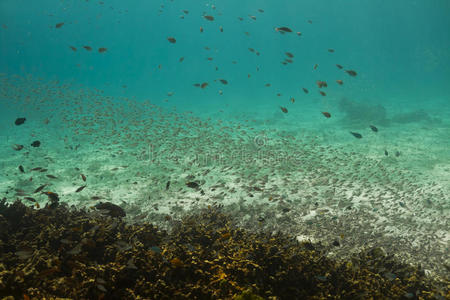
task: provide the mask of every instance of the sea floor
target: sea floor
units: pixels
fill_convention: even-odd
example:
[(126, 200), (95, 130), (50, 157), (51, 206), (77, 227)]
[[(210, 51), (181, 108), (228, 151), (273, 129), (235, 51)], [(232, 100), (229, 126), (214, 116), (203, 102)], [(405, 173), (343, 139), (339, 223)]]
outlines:
[[(14, 97), (14, 104), (6, 106), (11, 110), (19, 104), (19, 113), (3, 120), (0, 141), (0, 193), (9, 203), (19, 199), (30, 205), (37, 205), (24, 197), (32, 197), (42, 208), (48, 201), (47, 195), (34, 191), (45, 183), (43, 190), (57, 193), (62, 201), (79, 208), (90, 208), (100, 201), (109, 201), (123, 207), (130, 222), (149, 221), (167, 229), (183, 216), (204, 207), (219, 206), (231, 213), (240, 226), (254, 230), (286, 233), (298, 239), (321, 243), (328, 248), (328, 257), (346, 258), (365, 249), (376, 246), (406, 262), (421, 266), (427, 274), (449, 278), (450, 260), (450, 152), (450, 124), (445, 118), (446, 110), (435, 116), (441, 121), (424, 118), (389, 122), (374, 133), (370, 128), (347, 123), (344, 112), (337, 118), (326, 119), (312, 106), (304, 106), (304, 116), (318, 115), (299, 120), (295, 113), (283, 114), (276, 105), (250, 115), (232, 108), (207, 112), (185, 112), (123, 99), (115, 100), (93, 91), (72, 91), (41, 102), (51, 88), (47, 88), (33, 100), (23, 105), (23, 96)], [(13, 126), (16, 117), (28, 117), (24, 125)], [(348, 131), (358, 131), (364, 136), (360, 139), (354, 138)], [(29, 146), (34, 139), (42, 142), (39, 148)], [(23, 144), (25, 149), (14, 151), (13, 144)], [(95, 97), (95, 101), (79, 99)]]

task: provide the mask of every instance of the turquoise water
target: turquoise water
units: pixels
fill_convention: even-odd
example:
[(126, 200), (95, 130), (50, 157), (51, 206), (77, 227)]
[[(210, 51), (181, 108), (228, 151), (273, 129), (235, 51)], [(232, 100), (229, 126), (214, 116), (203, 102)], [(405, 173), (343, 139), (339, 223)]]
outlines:
[[(220, 204), (236, 214), (243, 226), (256, 227), (256, 219), (263, 217), (265, 229), (285, 232), (301, 238), (324, 241), (343, 235), (342, 248), (330, 254), (339, 256), (368, 245), (380, 245), (413, 263), (422, 263), (429, 271), (445, 276), (449, 267), (450, 117), (450, 3), (446, 1), (300, 1), (231, 1), (223, 2), (159, 1), (43, 1), (1, 0), (0, 7), (1, 157), (0, 192), (9, 202), (31, 195), (43, 206), (48, 201), (47, 196), (32, 192), (42, 184), (61, 196), (61, 201), (87, 208), (96, 203), (98, 197), (123, 206), (130, 218), (149, 219), (165, 226), (164, 215), (178, 217), (204, 205)], [(203, 188), (202, 194), (185, 186), (195, 180)], [(283, 34), (275, 29), (286, 26), (293, 31)], [(25, 123), (16, 127), (14, 120), (25, 116)], [(25, 145), (21, 151), (12, 150), (13, 144)], [(287, 53), (291, 53), (293, 62), (284, 64)], [(326, 81), (328, 86), (319, 88), (316, 81)], [(35, 167), (46, 168), (48, 172), (30, 171)], [(42, 142), (40, 147), (29, 146), (36, 140)], [(88, 177), (86, 183), (81, 180), (80, 172)], [(346, 70), (353, 70), (358, 74), (352, 77)], [(74, 191), (85, 184), (87, 188), (79, 192)], [(357, 138), (349, 132), (359, 133), (363, 138)], [(24, 173), (18, 170), (19, 164), (26, 168)], [(193, 86), (208, 82), (205, 88)], [(213, 22), (203, 16), (214, 16)]]

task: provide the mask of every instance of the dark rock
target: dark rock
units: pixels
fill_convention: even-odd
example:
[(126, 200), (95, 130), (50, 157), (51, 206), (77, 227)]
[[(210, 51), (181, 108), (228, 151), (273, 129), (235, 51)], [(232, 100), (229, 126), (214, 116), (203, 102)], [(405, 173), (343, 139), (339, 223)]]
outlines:
[(107, 210), (109, 215), (112, 217), (125, 217), (126, 215), (125, 211), (119, 206), (114, 204), (110, 202), (101, 202), (95, 205), (95, 207), (96, 209)]

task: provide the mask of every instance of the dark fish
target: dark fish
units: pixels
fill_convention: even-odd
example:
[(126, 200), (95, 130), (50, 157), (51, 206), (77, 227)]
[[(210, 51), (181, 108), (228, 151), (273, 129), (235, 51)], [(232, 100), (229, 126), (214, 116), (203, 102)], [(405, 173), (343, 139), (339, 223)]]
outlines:
[(203, 83), (199, 86), (203, 89), (207, 87), (208, 85), (208, 83), (206, 82)]
[(168, 37), (167, 40), (171, 43), (176, 43), (176, 39), (173, 37)]
[(289, 32), (289, 33), (293, 31), (289, 28), (287, 27), (278, 27), (274, 29), (277, 30), (275, 31), (282, 33)]
[(98, 51), (99, 53), (103, 53), (107, 51), (107, 48), (102, 47), (98, 49)]
[(35, 190), (34, 193), (37, 193), (43, 190), (43, 187), (44, 189), (47, 185), (48, 184), (43, 184), (45, 185), (42, 185)]
[(325, 81), (321, 81), (319, 80), (315, 83), (317, 84), (319, 88), (326, 87), (327, 87), (327, 83)]
[(284, 113), (288, 113), (288, 112), (287, 108), (280, 106), (281, 111)]
[(53, 175), (49, 174), (46, 175), (46, 176), (51, 179), (57, 179), (57, 177)]
[(349, 132), (356, 138), (361, 139), (362, 137), (363, 136), (359, 133), (355, 132)]
[(86, 182), (86, 178), (87, 179), (85, 175), (84, 174), (80, 174), (81, 177), (84, 182)]
[(77, 48), (73, 46), (69, 46), (74, 52), (77, 51)]
[(309, 92), (306, 88), (302, 88), (302, 89), (304, 92), (304, 93), (308, 94)]
[(378, 132), (378, 128), (373, 125), (369, 125), (372, 131), (377, 132)]
[(186, 14), (189, 14), (189, 11), (188, 10), (184, 10), (182, 11)]
[(22, 165), (18, 165), (20, 166), (18, 167), (21, 173), (22, 173), (26, 172), (24, 171), (24, 167)]
[(315, 70), (318, 68), (318, 64), (315, 64), (313, 68)]
[(32, 202), (36, 202), (36, 200), (34, 198), (30, 197), (24, 197), (24, 199)]
[(333, 49), (328, 49), (328, 52), (332, 53), (336, 51)]
[(332, 115), (328, 112), (322, 112), (322, 113), (326, 118), (330, 118), (331, 116)]
[(38, 171), (42, 169), (42, 167), (36, 167), (32, 169), (30, 170), (32, 171)]
[(214, 17), (212, 16), (206, 15), (202, 16), (207, 20), (209, 21), (213, 21), (214, 19)]
[(266, 87), (270, 87), (272, 85), (270, 83), (266, 83), (265, 85)]
[(82, 47), (88, 51), (91, 51), (92, 49), (92, 47), (88, 46), (84, 46)]
[(223, 79), (219, 79), (220, 82), (225, 85), (228, 84), (227, 80)]
[(396, 157), (399, 157), (401, 153), (398, 151), (396, 151), (395, 154)]
[(336, 67), (340, 69), (344, 68), (343, 67), (342, 65), (338, 64), (336, 64)]
[(23, 149), (25, 147), (23, 145), (15, 144), (12, 146), (14, 150), (19, 151)]
[(196, 84), (193, 84), (193, 86), (198, 87), (202, 86), (198, 83), (194, 83)]
[(82, 191), (86, 186), (85, 184), (84, 186), (82, 186), (78, 188), (77, 188), (75, 192), (77, 193)]
[(42, 169), (38, 172), (44, 172), (48, 171), (48, 169)]
[(184, 57), (180, 57), (179, 61), (180, 63), (184, 61)]
[(336, 81), (339, 85), (343, 85), (343, 80), (336, 80)]
[(60, 22), (62, 23), (57, 23), (55, 26), (55, 28), (61, 28), (64, 24), (64, 22)]
[(319, 92), (322, 96), (326, 96), (326, 93), (322, 91), (319, 91)]
[(37, 141), (33, 141), (31, 145), (33, 147), (39, 147), (41, 143), (40, 141), (36, 140)]
[(15, 125), (19, 126), (20, 125), (24, 124), (24, 123), (26, 120), (26, 118), (22, 117), (24, 118), (17, 118), (15, 121)]
[(261, 13), (264, 13), (264, 10), (263, 9), (259, 9), (257, 10)]
[(170, 181), (167, 181), (166, 186), (166, 190), (168, 190), (170, 186)]
[(384, 151), (385, 156), (388, 156), (388, 152), (389, 151), (385, 150)]
[(345, 72), (351, 76), (354, 77), (358, 74), (353, 70), (346, 70)]
[(186, 185), (187, 187), (197, 189), (199, 188), (199, 184), (196, 182), (187, 182)]
[(295, 56), (293, 54), (289, 52), (285, 52), (286, 56), (291, 57), (289, 58), (293, 58)]

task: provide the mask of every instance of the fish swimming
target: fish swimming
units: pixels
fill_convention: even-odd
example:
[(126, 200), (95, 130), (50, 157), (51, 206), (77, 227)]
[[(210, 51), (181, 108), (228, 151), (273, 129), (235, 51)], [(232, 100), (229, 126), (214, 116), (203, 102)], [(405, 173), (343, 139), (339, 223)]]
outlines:
[(37, 193), (41, 191), (42, 189), (43, 191), (43, 187), (44, 189), (47, 185), (48, 184), (43, 184), (45, 185), (42, 185), (35, 190), (34, 193)]
[(24, 146), (19, 144), (15, 144), (12, 146), (14, 150), (19, 151), (23, 149), (24, 147)]
[(39, 147), (41, 143), (40, 141), (36, 140), (37, 141), (33, 141), (31, 145), (33, 147)]
[(319, 79), (316, 83), (319, 88), (326, 87), (327, 87), (327, 83), (324, 81), (320, 81)]
[(348, 74), (353, 77), (357, 76), (357, 73), (353, 70), (346, 70), (345, 72)]
[(86, 185), (82, 186), (78, 188), (77, 188), (75, 192), (77, 193), (80, 192), (85, 188), (86, 188)]
[(373, 125), (369, 125), (369, 127), (370, 127), (372, 131), (377, 132), (378, 132), (378, 128)]
[(278, 32), (282, 33), (289, 32), (289, 33), (293, 31), (289, 28), (287, 27), (277, 27), (274, 29)]
[(361, 139), (362, 137), (363, 136), (359, 133), (355, 132), (349, 132), (356, 138)]
[(19, 126), (20, 125), (24, 124), (26, 120), (27, 119), (23, 117), (21, 118), (17, 118), (15, 121), (15, 125)]

